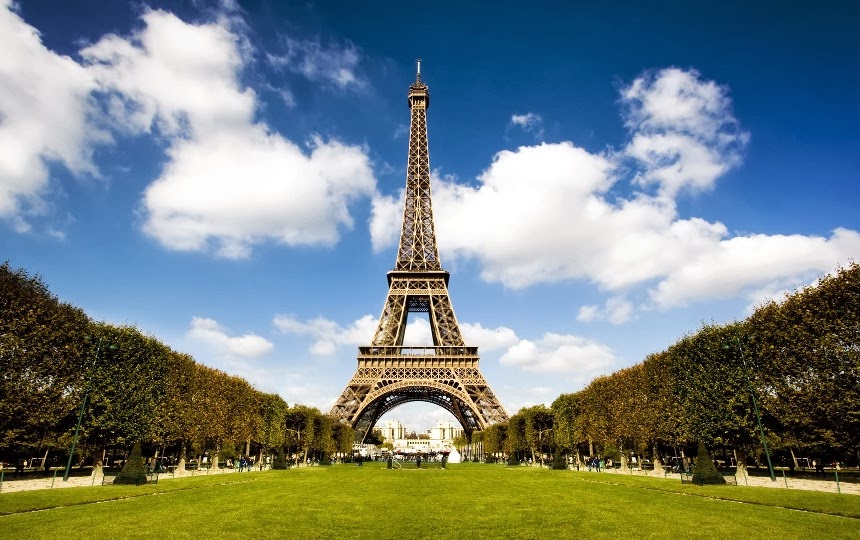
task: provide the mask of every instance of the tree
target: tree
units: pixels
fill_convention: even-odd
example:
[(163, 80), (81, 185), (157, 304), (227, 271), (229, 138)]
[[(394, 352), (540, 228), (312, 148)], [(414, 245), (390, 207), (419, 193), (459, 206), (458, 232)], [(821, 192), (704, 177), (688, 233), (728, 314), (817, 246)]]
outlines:
[(747, 349), (756, 388), (760, 395), (764, 420), (779, 432), (781, 445), (790, 449), (796, 447), (821, 459), (856, 459), (860, 440), (860, 264), (854, 263), (833, 275), (822, 277), (817, 285), (795, 292), (780, 303), (771, 302), (757, 309), (750, 318)]
[(522, 416), (524, 424), (523, 433), (524, 443), (524, 449), (530, 450), (532, 462), (537, 462), (551, 445), (552, 440), (553, 418), (552, 412), (543, 405), (535, 406), (521, 409), (515, 416)]
[(256, 439), (261, 443), (265, 450), (270, 452), (280, 448), (282, 450), (286, 442), (285, 432), (283, 428), (286, 418), (286, 414), (289, 408), (288, 404), (277, 394), (262, 394), (260, 397), (260, 410), (259, 414), (260, 418), (259, 429), (256, 435)]
[(642, 381), (644, 388), (644, 399), (642, 419), (646, 439), (651, 447), (652, 457), (655, 468), (659, 470), (661, 463), (660, 453), (661, 447), (676, 446), (679, 442), (678, 430), (682, 420), (681, 408), (673, 391), (673, 387), (675, 374), (671, 370), (670, 356), (664, 352), (648, 355), (643, 362)]
[(509, 463), (519, 462), (520, 457), (520, 453), (528, 449), (525, 432), (526, 426), (526, 420), (523, 415), (517, 414), (510, 418), (507, 425), (507, 429), (505, 441), (504, 450), (508, 455)]
[(158, 439), (156, 416), (159, 405), (165, 401), (169, 362), (169, 349), (153, 338), (145, 336), (133, 327), (119, 327), (104, 323), (92, 323), (91, 328), (91, 354), (93, 358), (98, 357), (92, 366), (92, 389), (89, 408), (82, 426), (85, 439), (92, 449), (100, 449), (109, 446), (126, 446), (132, 442), (152, 442)]
[(554, 400), (551, 406), (551, 410), (553, 417), (553, 433), (555, 443), (560, 450), (567, 453), (571, 453), (575, 452), (579, 443), (584, 439), (577, 433), (576, 424), (576, 420), (579, 413), (579, 400), (577, 394), (570, 393), (568, 394), (562, 394)]
[[(353, 443), (355, 438), (355, 430), (348, 424), (340, 422), (335, 422), (332, 426), (332, 438), (334, 442), (334, 451), (343, 454), (348, 454), (352, 452)], [(385, 443), (380, 442), (381, 445)]]
[(60, 437), (75, 425), (86, 382), (89, 350), (85, 338), (89, 329), (90, 319), (79, 309), (57, 300), (38, 276), (31, 277), (23, 270), (12, 270), (7, 262), (0, 265), (0, 396), (0, 458), (4, 452), (16, 454), (56, 446)]
[(285, 416), (285, 428), (287, 431), (287, 444), (292, 447), (296, 447), (296, 453), (303, 453), (302, 461), (306, 461), (309, 453), (317, 442), (314, 440), (315, 434), (314, 424), (313, 420), (316, 416), (321, 414), (319, 410), (306, 406), (297, 404), (289, 408)]
[(505, 452), (507, 436), (507, 431), (508, 425), (505, 423), (498, 423), (487, 427), (484, 431), (484, 447), (485, 455), (492, 455), (494, 458)]
[(746, 332), (739, 322), (728, 326), (705, 325), (694, 335), (683, 338), (668, 349), (675, 394), (682, 412), (679, 438), (684, 442), (700, 441), (710, 445), (726, 445), (738, 448), (749, 448), (755, 446), (757, 427), (749, 391), (748, 374), (743, 365), (739, 350), (731, 346), (738, 336)]

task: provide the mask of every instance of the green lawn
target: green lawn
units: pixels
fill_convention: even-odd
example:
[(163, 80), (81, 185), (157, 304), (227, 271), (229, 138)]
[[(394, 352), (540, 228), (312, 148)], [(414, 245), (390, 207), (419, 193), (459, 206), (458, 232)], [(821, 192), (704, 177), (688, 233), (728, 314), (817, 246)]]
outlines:
[(860, 496), (733, 486), (697, 487), (675, 481), (618, 475), (469, 464), (451, 465), (445, 470), (387, 470), (382, 464), (368, 463), (361, 467), (347, 465), (166, 480), (155, 486), (113, 486), (61, 489), (0, 494), (0, 538), (38, 539), (43, 538), (321, 538), (489, 538), (799, 538), (814, 540), (860, 537)]

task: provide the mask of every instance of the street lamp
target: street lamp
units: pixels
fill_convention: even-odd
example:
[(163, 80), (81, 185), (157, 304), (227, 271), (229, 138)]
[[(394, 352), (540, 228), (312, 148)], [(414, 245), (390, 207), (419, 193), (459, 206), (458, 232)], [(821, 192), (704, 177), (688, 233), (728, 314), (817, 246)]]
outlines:
[[(736, 335), (734, 339), (737, 345), (744, 370), (745, 375), (759, 430), (761, 439), (768, 465), (771, 480), (774, 481), (776, 480), (775, 474), (771, 459), (766, 440), (754, 390), (749, 374), (749, 370), (746, 362), (743, 348), (739, 339)], [(731, 345), (725, 343), (722, 349), (727, 350), (731, 349)]]
[[(101, 336), (98, 341), (96, 352), (92, 363), (88, 372), (87, 382), (80, 410), (68, 459), (64, 474), (63, 481), (67, 481), (69, 477), (72, 460), (77, 442), (82, 419), (92, 387), (92, 382), (93, 372), (97, 363), (102, 341)], [(115, 345), (110, 345), (109, 348), (114, 349)]]

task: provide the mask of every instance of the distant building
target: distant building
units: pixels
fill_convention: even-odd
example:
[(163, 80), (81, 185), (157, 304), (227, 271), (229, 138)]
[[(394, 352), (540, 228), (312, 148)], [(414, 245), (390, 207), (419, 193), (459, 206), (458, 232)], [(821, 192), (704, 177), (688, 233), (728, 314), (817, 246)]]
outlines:
[(389, 420), (382, 426), (377, 425), (374, 429), (374, 431), (379, 433), (384, 441), (393, 441), (406, 438), (406, 429), (398, 420)]
[(407, 429), (398, 421), (392, 420), (387, 422), (382, 426), (374, 428), (383, 437), (386, 442), (391, 442), (395, 451), (400, 450), (410, 452), (426, 452), (453, 449), (453, 439), (463, 435), (462, 427), (441, 420), (432, 428), (425, 433), (419, 434), (418, 438), (407, 438)]

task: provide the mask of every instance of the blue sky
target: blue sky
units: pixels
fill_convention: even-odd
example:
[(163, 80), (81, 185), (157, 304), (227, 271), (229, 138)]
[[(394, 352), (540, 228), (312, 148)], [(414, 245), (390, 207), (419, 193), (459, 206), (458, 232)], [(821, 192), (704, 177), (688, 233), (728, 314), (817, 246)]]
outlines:
[[(409, 118), (406, 95), (419, 56), (431, 96), (428, 123), (437, 239), (443, 266), (451, 272), (450, 295), (467, 343), (479, 346), (482, 371), (509, 412), (580, 389), (595, 377), (639, 362), (707, 322), (741, 320), (758, 304), (809, 283), (860, 256), (860, 222), (856, 210), (860, 164), (860, 51), (856, 39), (860, 9), (849, 2), (696, 2), (543, 2), (491, 4), (374, 2), (367, 5), (333, 2), (77, 2), (0, 0), (0, 258), (42, 276), (53, 292), (99, 320), (135, 326), (204, 363), (244, 377), (261, 389), (327, 411), (355, 369), (356, 346), (369, 344), (387, 292), (385, 273), (393, 267), (401, 217)], [(423, 430), (447, 414), (434, 406), (413, 404), (388, 414)], [(427, 320), (412, 319), (406, 340), (426, 344)]]

